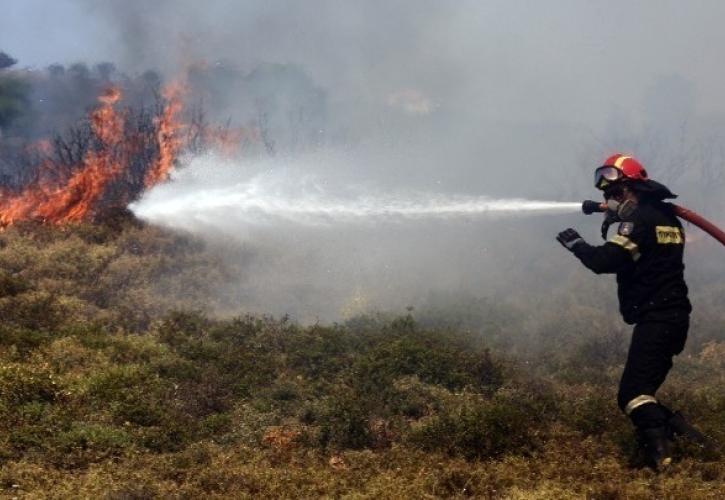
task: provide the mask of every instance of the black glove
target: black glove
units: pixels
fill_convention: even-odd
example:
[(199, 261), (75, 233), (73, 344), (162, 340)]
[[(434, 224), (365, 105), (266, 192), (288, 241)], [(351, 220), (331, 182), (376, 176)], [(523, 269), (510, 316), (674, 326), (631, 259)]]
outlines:
[(577, 231), (571, 228), (568, 228), (558, 234), (556, 238), (567, 250), (572, 251), (577, 244), (585, 242), (584, 241)]

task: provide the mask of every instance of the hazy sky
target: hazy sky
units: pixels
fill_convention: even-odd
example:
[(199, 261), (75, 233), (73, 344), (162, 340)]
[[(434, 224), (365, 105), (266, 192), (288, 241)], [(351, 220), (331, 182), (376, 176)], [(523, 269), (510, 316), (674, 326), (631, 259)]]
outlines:
[[(496, 196), (525, 196), (546, 199), (574, 200), (595, 195), (590, 174), (600, 161), (618, 149), (640, 154), (656, 179), (664, 158), (655, 153), (673, 145), (677, 126), (694, 123), (718, 123), (725, 137), (725, 71), (723, 64), (725, 2), (665, 0), (578, 1), (304, 0), (175, 0), (0, 0), (0, 48), (20, 60), (20, 66), (40, 68), (52, 63), (111, 61), (130, 74), (156, 68), (170, 76), (194, 60), (227, 61), (245, 71), (261, 62), (298, 63), (327, 94), (330, 106), (330, 130), (341, 124), (354, 128), (363, 146), (351, 153), (350, 167), (360, 176), (384, 186), (410, 186), (422, 189)], [(392, 294), (406, 301), (406, 290), (422, 290), (422, 284), (438, 281), (493, 288), (511, 279), (507, 274), (535, 266), (529, 275), (544, 282), (557, 275), (549, 272), (571, 262), (557, 248), (552, 236), (559, 225), (587, 224), (589, 237), (596, 235), (598, 224), (577, 216), (506, 223), (506, 236), (499, 237), (503, 223), (457, 225), (432, 245), (426, 231), (400, 239), (402, 230), (387, 228), (387, 236), (367, 232), (359, 237), (358, 260), (376, 271), (374, 283), (409, 284)], [(310, 297), (310, 283), (328, 283), (311, 266), (298, 281), (287, 267), (274, 265), (269, 268), (291, 279), (290, 287), (301, 282), (300, 297)], [(351, 266), (347, 249), (320, 259), (319, 269), (334, 269), (335, 258)], [(524, 251), (520, 246), (527, 232), (539, 243)], [(652, 138), (641, 132), (662, 127), (665, 135)], [(699, 129), (688, 129), (690, 136), (700, 140)], [(512, 247), (522, 253), (513, 261)]]
[[(123, 71), (138, 72), (154, 67), (170, 74), (193, 60), (226, 60), (246, 69), (261, 61), (301, 64), (347, 118), (397, 135), (384, 109), (397, 106), (417, 118), (428, 126), (427, 144), (441, 138), (441, 144), (420, 160), (419, 174), (428, 180), (448, 160), (460, 166), (460, 173), (481, 180), (474, 162), (503, 163), (517, 172), (534, 163), (556, 168), (604, 155), (610, 143), (591, 150), (581, 144), (587, 140), (595, 145), (612, 127), (642, 123), (647, 97), (662, 79), (677, 77), (691, 87), (692, 109), (681, 109), (682, 113), (712, 114), (725, 112), (725, 74), (721, 62), (725, 38), (725, 1), (686, 2), (671, 0), (586, 2), (573, 0), (529, 1), (440, 1), (436, 0), (368, 1), (191, 0), (129, 1), (111, 0), (1, 0), (0, 48), (17, 57), (24, 66), (42, 67), (51, 63), (114, 61)], [(507, 194), (517, 187), (498, 178), (491, 188)], [(690, 117), (682, 115), (673, 119), (684, 123)]]
[[(303, 63), (324, 86), (360, 93), (388, 93), (402, 87), (418, 87), (436, 103), (479, 107), (498, 118), (527, 116), (533, 120), (596, 121), (610, 106), (639, 107), (646, 89), (657, 76), (679, 73), (696, 83), (698, 110), (723, 109), (721, 89), (725, 88), (725, 72), (721, 68), (721, 50), (725, 43), (725, 3), (716, 0), (692, 2), (673, 0), (586, 2), (572, 0), (546, 1), (447, 1), (416, 0), (394, 1), (211, 1), (28, 0), (3, 0), (0, 22), (0, 47), (30, 66), (43, 66), (51, 63), (110, 60), (127, 69), (140, 70), (159, 66), (169, 69), (189, 58), (230, 59), (245, 64), (263, 60)], [(462, 94), (466, 104), (454, 102)]]

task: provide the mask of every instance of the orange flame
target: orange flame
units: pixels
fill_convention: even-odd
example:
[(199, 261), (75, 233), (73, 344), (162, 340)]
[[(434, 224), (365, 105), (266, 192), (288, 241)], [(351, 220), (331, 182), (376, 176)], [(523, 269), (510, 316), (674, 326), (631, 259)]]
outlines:
[(40, 180), (17, 195), (10, 195), (6, 192), (0, 193), (0, 226), (7, 226), (19, 220), (37, 220), (55, 223), (63, 223), (82, 220), (88, 216), (104, 192), (106, 187), (123, 169), (124, 154), (116, 147), (123, 142), (124, 117), (112, 107), (121, 99), (121, 89), (111, 88), (104, 92), (99, 98), (101, 106), (91, 113), (91, 127), (101, 145), (97, 150), (90, 150), (83, 159), (81, 168), (77, 170), (63, 186), (51, 185), (49, 181)]
[(175, 83), (170, 85), (164, 90), (163, 95), (167, 103), (160, 117), (156, 119), (158, 130), (157, 138), (159, 146), (159, 157), (155, 163), (148, 171), (143, 184), (148, 188), (167, 180), (183, 145), (181, 137), (181, 132), (184, 127), (178, 117), (183, 109), (183, 102), (182, 97), (185, 91), (184, 85), (180, 83)]
[[(93, 217), (100, 201), (110, 184), (129, 168), (133, 154), (138, 148), (138, 141), (126, 134), (126, 115), (113, 107), (123, 98), (120, 88), (108, 88), (98, 99), (100, 104), (90, 115), (91, 131), (99, 144), (87, 151), (81, 162), (62, 183), (47, 175), (53, 167), (48, 160), (43, 163), (38, 180), (25, 188), (21, 193), (13, 194), (0, 187), (0, 227), (5, 227), (21, 220), (34, 220), (56, 224), (82, 221)], [(178, 123), (178, 116), (183, 107), (180, 88), (171, 87), (164, 92), (167, 103), (157, 121), (159, 154), (154, 164), (149, 167), (144, 183), (147, 188), (167, 179), (182, 145), (179, 133), (182, 126)]]
[[(112, 192), (115, 197), (111, 205), (127, 204), (132, 193), (108, 191), (116, 180), (133, 179), (139, 172), (132, 172), (132, 163), (151, 146), (155, 152), (143, 175), (143, 187), (148, 189), (168, 179), (182, 151), (192, 140), (188, 133), (194, 128), (181, 121), (181, 115), (184, 110), (184, 98), (189, 90), (183, 82), (177, 82), (166, 87), (162, 92), (163, 102), (158, 114), (153, 120), (154, 130), (151, 135), (137, 131), (129, 120), (130, 111), (120, 111), (115, 108), (122, 98), (122, 91), (116, 87), (107, 88), (98, 98), (99, 106), (90, 114), (91, 144), (77, 165), (67, 165), (51, 161), (53, 145), (46, 139), (30, 146), (41, 162), (36, 181), (28, 185), (18, 194), (0, 186), (0, 230), (19, 221), (32, 220), (53, 224), (62, 224), (93, 219), (102, 205), (110, 205), (105, 196)], [(205, 127), (198, 131), (204, 147), (211, 147), (228, 156), (238, 154), (248, 143), (260, 141), (260, 131), (256, 128)]]
[(223, 156), (231, 158), (238, 154), (248, 143), (260, 142), (259, 131), (255, 128), (250, 128), (240, 127), (236, 128), (220, 127), (210, 127), (205, 130), (204, 137), (204, 143), (218, 152)]

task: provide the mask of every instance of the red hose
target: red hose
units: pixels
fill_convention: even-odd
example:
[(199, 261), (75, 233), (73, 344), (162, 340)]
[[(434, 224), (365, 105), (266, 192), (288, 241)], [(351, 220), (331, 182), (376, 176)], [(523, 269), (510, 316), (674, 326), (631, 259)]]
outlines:
[(681, 218), (690, 222), (709, 234), (714, 238), (718, 240), (721, 244), (725, 245), (725, 232), (700, 215), (693, 211), (678, 205), (672, 203), (676, 215)]

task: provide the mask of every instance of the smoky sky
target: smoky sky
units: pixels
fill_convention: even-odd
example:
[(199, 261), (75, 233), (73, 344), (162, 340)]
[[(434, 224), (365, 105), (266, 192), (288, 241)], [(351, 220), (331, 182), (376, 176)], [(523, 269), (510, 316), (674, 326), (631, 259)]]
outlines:
[(435, 104), (453, 110), (476, 111), (483, 120), (515, 120), (601, 124), (611, 106), (631, 109), (635, 117), (642, 111), (643, 94), (659, 75), (679, 74), (696, 83), (699, 111), (723, 110), (718, 98), (725, 79), (718, 60), (725, 38), (720, 21), (725, 13), (723, 2), (635, 1), (591, 2), (567, 1), (536, 2), (520, 1), (435, 1), (431, 0), (381, 1), (217, 1), (161, 0), (157, 2), (101, 0), (4, 0), (0, 28), (0, 45), (26, 65), (108, 60), (129, 71), (159, 68), (171, 72), (194, 59), (229, 60), (248, 66), (260, 61), (302, 63), (322, 85), (350, 98), (378, 100), (401, 88), (417, 88)]
[(439, 97), (467, 87), (480, 88), (484, 106), (505, 112), (515, 102), (535, 113), (559, 110), (558, 117), (570, 117), (573, 109), (583, 116), (615, 101), (628, 106), (639, 101), (644, 88), (656, 74), (681, 73), (698, 82), (705, 100), (722, 87), (723, 77), (716, 62), (725, 37), (720, 25), (725, 6), (716, 0), (684, 4), (677, 1), (617, 1), (602, 3), (558, 0), (544, 3), (523, 1), (434, 1), (430, 0), (384, 1), (219, 1), (160, 0), (155, 2), (102, 0), (4, 0), (1, 24), (3, 47), (29, 66), (108, 59), (131, 71), (159, 67), (171, 69), (191, 58), (229, 59), (244, 63), (265, 60), (305, 63), (324, 84), (332, 85), (337, 80), (376, 92), (369, 84), (377, 81), (379, 87), (420, 84)]
[[(0, 20), (0, 46), (26, 66), (39, 67), (54, 63), (111, 61), (128, 73), (157, 69), (171, 76), (193, 61), (229, 61), (244, 71), (261, 62), (299, 64), (327, 94), (333, 112), (328, 127), (347, 130), (359, 140), (375, 136), (380, 143), (398, 141), (397, 149), (405, 159), (395, 165), (371, 165), (370, 176), (381, 175), (392, 182), (434, 183), (442, 189), (485, 191), (495, 194), (567, 197), (588, 187), (589, 176), (578, 177), (611, 148), (635, 146), (616, 139), (645, 123), (664, 119), (676, 124), (691, 120), (691, 115), (718, 115), (725, 112), (725, 74), (720, 63), (725, 34), (721, 27), (725, 6), (722, 2), (636, 1), (591, 2), (569, 1), (440, 1), (426, 0), (380, 1), (206, 1), (4, 0)], [(581, 179), (562, 186), (560, 177), (531, 174), (541, 168)], [(676, 81), (673, 96), (661, 91), (662, 81)]]
[[(171, 79), (196, 62), (230, 65), (245, 74), (264, 62), (299, 66), (326, 98), (324, 138), (341, 153), (356, 157), (349, 165), (332, 165), (329, 170), (348, 168), (367, 185), (393, 189), (403, 186), (425, 191), (572, 201), (597, 195), (592, 186), (592, 170), (607, 156), (620, 150), (642, 158), (653, 177), (664, 180), (695, 209), (706, 209), (717, 221), (725, 220), (725, 208), (715, 187), (725, 184), (721, 171), (725, 138), (725, 71), (721, 63), (725, 37), (725, 3), (717, 0), (692, 2), (673, 0), (587, 2), (572, 0), (529, 1), (335, 0), (280, 1), (190, 0), (3, 0), (0, 6), (0, 49), (19, 59), (19, 66), (41, 68), (53, 63), (110, 61), (127, 74), (139, 74), (152, 68)], [(552, 235), (558, 228), (579, 224), (588, 237), (595, 238), (599, 226), (571, 215), (468, 226), (463, 223), (442, 229), (434, 243), (423, 231), (400, 238), (408, 229), (385, 228), (386, 233), (362, 232), (357, 250), (378, 273), (372, 282), (396, 282), (395, 295), (405, 301), (412, 290), (420, 291), (433, 280), (477, 290), (503, 290), (525, 274), (545, 287), (565, 281), (556, 275), (569, 260), (558, 252)], [(300, 278), (276, 264), (268, 268), (289, 279), (287, 290), (313, 282), (321, 304), (328, 300), (324, 276), (313, 270)], [(246, 105), (232, 85), (216, 88), (222, 107), (232, 120), (243, 121)], [(318, 269), (341, 269), (330, 263), (345, 261), (344, 250), (321, 261)], [(298, 296), (310, 297), (310, 287), (300, 287)], [(398, 265), (398, 272), (386, 276), (384, 270)], [(299, 263), (291, 253), (284, 258)]]

